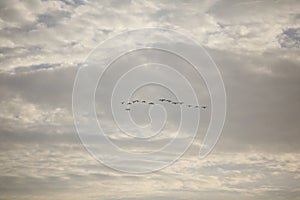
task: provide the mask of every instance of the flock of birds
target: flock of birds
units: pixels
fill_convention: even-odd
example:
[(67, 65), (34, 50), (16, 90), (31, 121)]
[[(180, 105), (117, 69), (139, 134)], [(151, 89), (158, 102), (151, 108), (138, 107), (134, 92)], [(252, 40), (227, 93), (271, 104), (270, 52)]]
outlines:
[[(135, 100), (128, 102), (122, 101), (121, 104), (128, 106), (132, 105), (136, 103), (140, 103), (144, 104), (155, 105), (155, 103), (153, 102), (148, 102), (144, 100)], [(160, 99), (158, 99), (158, 101), (163, 102), (172, 103), (170, 104), (177, 105), (185, 105), (184, 102), (176, 102), (168, 99), (162, 98)], [(191, 108), (199, 108), (206, 109), (207, 107), (208, 106), (203, 106), (187, 104), (186, 103), (186, 107)], [(124, 109), (127, 111), (129, 111), (132, 109), (128, 107)]]

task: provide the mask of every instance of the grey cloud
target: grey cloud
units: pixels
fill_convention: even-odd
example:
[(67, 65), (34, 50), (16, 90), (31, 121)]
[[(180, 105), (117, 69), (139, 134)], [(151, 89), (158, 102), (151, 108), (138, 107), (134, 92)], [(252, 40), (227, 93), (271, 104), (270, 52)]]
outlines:
[[(66, 107), (71, 111), (70, 107), (72, 99), (72, 90), (77, 68), (76, 67), (64, 68), (65, 67), (59, 68), (59, 67), (52, 70), (39, 70), (37, 71), (33, 70), (33, 72), (13, 75), (0, 74), (1, 78), (0, 80), (1, 84), (0, 88), (2, 96), (1, 98), (7, 100), (19, 96), (30, 102), (41, 104), (45, 106), (56, 107)], [(53, 67), (53, 64), (44, 64), (42, 65), (32, 66), (28, 68), (30, 69), (39, 68), (45, 66)], [(26, 69), (22, 68), (24, 70)]]
[[(299, 89), (295, 86), (299, 84), (299, 65), (291, 60), (288, 61), (280, 58), (274, 58), (277, 53), (272, 53), (261, 56), (243, 56), (235, 54), (226, 54), (214, 51), (211, 51), (212, 55), (219, 66), (222, 66), (221, 70), (226, 87), (228, 102), (227, 118), (222, 137), (219, 143), (220, 146), (225, 145), (230, 149), (235, 147), (240, 150), (247, 149), (262, 149), (274, 151), (293, 151), (298, 149), (299, 138), (296, 127), (299, 122)], [(264, 66), (272, 73), (266, 73), (254, 70), (259, 66)], [(227, 141), (231, 139), (233, 143)]]
[(57, 12), (53, 12), (39, 15), (38, 18), (38, 22), (36, 23), (42, 23), (46, 25), (48, 27), (54, 27), (61, 23), (61, 21), (66, 20), (63, 18), (69, 18), (71, 14), (69, 12), (63, 11), (55, 11)]
[(300, 46), (300, 28), (290, 28), (283, 31), (282, 35), (279, 36), (279, 42), (282, 48), (299, 48)]
[(37, 65), (33, 65), (29, 67), (22, 66), (18, 67), (17, 66), (14, 70), (14, 73), (24, 72), (28, 72), (41, 70), (46, 69), (54, 68), (59, 66), (59, 64), (39, 64)]

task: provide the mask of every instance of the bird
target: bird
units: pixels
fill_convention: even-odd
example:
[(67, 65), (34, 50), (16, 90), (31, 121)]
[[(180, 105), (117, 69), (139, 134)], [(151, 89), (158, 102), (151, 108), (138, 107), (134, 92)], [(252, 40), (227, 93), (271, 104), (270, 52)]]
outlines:
[(177, 104), (177, 102), (172, 102), (172, 104)]
[(207, 108), (207, 106), (203, 106), (200, 108), (205, 109)]
[(168, 102), (173, 102), (170, 100), (165, 100)]
[(196, 104), (195, 108), (199, 108), (198, 104), (197, 106)]
[(142, 103), (146, 103), (147, 102), (143, 100)]
[(140, 102), (139, 101), (139, 100), (133, 100), (132, 103)]
[(188, 107), (192, 107), (192, 105), (187, 105)]
[(121, 104), (124, 104), (125, 102), (126, 101), (122, 101)]
[(166, 100), (167, 99), (162, 98), (158, 100), (161, 101), (162, 101), (162, 102)]
[(151, 102), (147, 104), (151, 105), (155, 105), (154, 104), (153, 102)]
[(128, 111), (132, 110), (129, 108), (124, 109), (127, 111)]
[(128, 102), (127, 105), (131, 105), (133, 103)]

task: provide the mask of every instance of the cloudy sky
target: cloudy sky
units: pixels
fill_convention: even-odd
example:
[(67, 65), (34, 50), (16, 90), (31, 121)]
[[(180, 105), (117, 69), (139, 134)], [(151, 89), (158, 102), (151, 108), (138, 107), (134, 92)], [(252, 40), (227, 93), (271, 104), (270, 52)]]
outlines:
[[(0, 199), (243, 199), (300, 199), (300, 48), (300, 2), (296, 0), (246, 0), (236, 1), (230, 0), (184, 1), (113, 1), (63, 0), (59, 1), (29, 0), (0, 0), (0, 168)], [(72, 111), (72, 90), (77, 71), (88, 54), (101, 42), (121, 32), (146, 27), (157, 27), (175, 30), (192, 37), (204, 47), (218, 66), (223, 78), (227, 95), (227, 115), (225, 125), (219, 141), (211, 154), (202, 160), (197, 157), (204, 130), (208, 122), (210, 109), (207, 109), (200, 127), (199, 136), (185, 154), (175, 163), (159, 171), (141, 175), (119, 172), (104, 165), (87, 152), (81, 143), (74, 125)], [(109, 125), (113, 122), (105, 117), (105, 113), (110, 107), (100, 103), (98, 109), (101, 121), (105, 123), (112, 136), (118, 132)], [(209, 104), (206, 93), (202, 94), (202, 86), (199, 86), (197, 95)], [(177, 115), (172, 113), (168, 133), (172, 133), (173, 123)], [(159, 89), (150, 88), (138, 95), (142, 96), (152, 91), (161, 94)], [(116, 64), (110, 74), (123, 72)], [(142, 113), (137, 113), (137, 120), (141, 120)], [(181, 71), (190, 72), (182, 65)], [(115, 143), (122, 139), (115, 137)], [(124, 147), (128, 147), (132, 143), (126, 143)], [(156, 72), (163, 76), (164, 72)], [(101, 91), (99, 97), (101, 102)]]

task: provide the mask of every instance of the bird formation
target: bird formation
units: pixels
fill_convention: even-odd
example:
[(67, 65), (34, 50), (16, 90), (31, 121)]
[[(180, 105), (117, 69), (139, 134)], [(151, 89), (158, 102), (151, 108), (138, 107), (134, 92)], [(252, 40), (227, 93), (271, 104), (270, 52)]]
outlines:
[[(134, 104), (139, 103), (151, 105), (155, 105), (155, 103), (151, 101), (148, 102), (144, 100), (133, 100), (128, 102), (122, 101), (121, 104), (129, 106)], [(174, 101), (168, 99), (162, 98), (158, 99), (159, 102), (165, 102), (170, 103), (174, 105), (184, 105), (184, 102), (180, 102)], [(200, 108), (205, 109), (208, 107), (206, 106), (202, 106), (196, 105), (186, 104), (186, 107), (191, 108)], [(126, 111), (130, 111), (132, 109), (128, 107), (125, 108)]]

